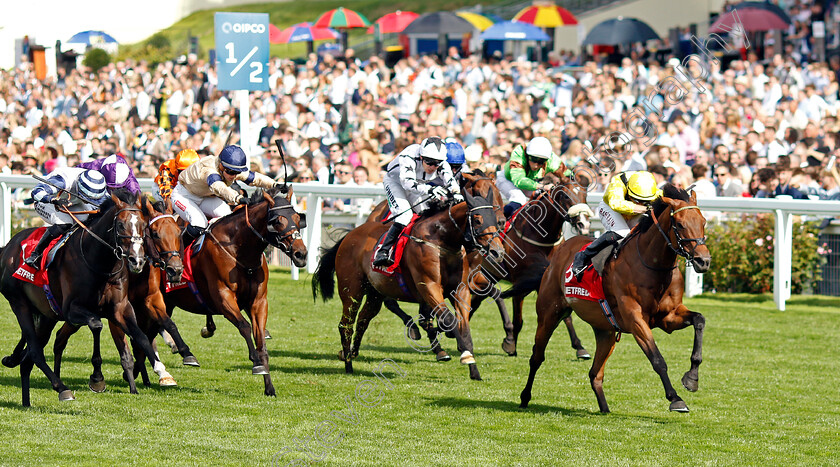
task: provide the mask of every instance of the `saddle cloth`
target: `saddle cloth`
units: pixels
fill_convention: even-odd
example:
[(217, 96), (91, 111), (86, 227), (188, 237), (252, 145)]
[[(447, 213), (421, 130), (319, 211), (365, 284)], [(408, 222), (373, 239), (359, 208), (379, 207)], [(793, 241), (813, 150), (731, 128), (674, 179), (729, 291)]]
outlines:
[[(567, 269), (564, 276), (565, 290), (565, 296), (592, 301), (599, 301), (605, 299), (602, 283), (602, 278), (592, 265), (587, 267), (580, 282), (579, 283), (572, 272), (572, 264), (570, 264)], [(586, 243), (580, 251), (586, 248), (590, 243)], [(611, 251), (611, 247), (604, 250)]]
[(514, 222), (518, 215), (523, 209), (527, 204), (521, 206), (513, 213), (509, 219), (507, 219), (503, 230), (500, 234), (501, 239), (503, 242), (508, 232), (513, 225)]
[(194, 282), (194, 278), (192, 270), (191, 257), (193, 254), (193, 246), (197, 247), (195, 251), (197, 253), (203, 244), (204, 235), (199, 239), (203, 241), (196, 241), (191, 244), (185, 249), (183, 257), (183, 266), (184, 266), (182, 274), (181, 281), (176, 283), (172, 283), (167, 279), (165, 279), (165, 290), (167, 293), (172, 291), (181, 289), (187, 287)]
[(18, 268), (13, 275), (13, 277), (40, 286), (46, 285), (48, 281), (47, 276), (47, 269), (53, 260), (60, 247), (66, 243), (66, 240), (75, 229), (72, 229), (61, 237), (52, 240), (45, 250), (41, 260), (40, 269), (35, 270), (24, 263), (23, 261), (35, 247), (46, 231), (46, 227), (41, 227), (36, 229), (25, 239), (21, 243), (21, 254), (20, 263)]
[[(385, 275), (391, 277), (401, 272), (400, 267), (400, 262), (405, 246), (408, 242), (411, 231), (415, 223), (420, 216), (416, 214), (413, 214), (412, 219), (406, 227), (402, 231), (394, 247), (394, 262), (391, 266), (384, 268), (373, 265), (373, 260), (377, 252), (381, 247), (387, 231), (380, 237), (375, 247), (371, 256), (371, 269), (374, 271)], [(385, 217), (387, 218), (387, 213)]]

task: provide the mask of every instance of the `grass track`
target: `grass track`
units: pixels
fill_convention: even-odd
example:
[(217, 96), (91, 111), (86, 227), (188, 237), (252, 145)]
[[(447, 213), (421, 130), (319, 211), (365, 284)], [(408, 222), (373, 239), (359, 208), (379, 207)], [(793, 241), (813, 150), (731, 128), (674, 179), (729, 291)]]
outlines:
[[(503, 336), (495, 307), (487, 303), (473, 321), (476, 353), (484, 381), (472, 382), (458, 362), (440, 363), (409, 348), (401, 336), (401, 323), (386, 310), (371, 323), (352, 377), (343, 373), (343, 364), (337, 360), (340, 301), (313, 304), (307, 281), (293, 282), (284, 271), (271, 273), (269, 328), (275, 338), (268, 341), (277, 399), (262, 396), (262, 378), (251, 375), (244, 343), (231, 324), (219, 321), (217, 335), (208, 340), (198, 337), (203, 317), (176, 311), (175, 319), (203, 367), (188, 368), (167, 351), (161, 356), (179, 383), (178, 389), (141, 388), (138, 397), (128, 394), (110, 337), (103, 335), (104, 372), (109, 386), (105, 394), (92, 394), (87, 388), (91, 337), (85, 329), (70, 341), (63, 366), (64, 381), (76, 392), (76, 402), (61, 403), (37, 368), (33, 373), (32, 409), (21, 409), (18, 371), (0, 367), (0, 463), (12, 465), (124, 464), (189, 465), (268, 465), (275, 454), (312, 435), (321, 422), (329, 419), (339, 431), (325, 439), (335, 445), (327, 449), (311, 441), (313, 456), (323, 455), (323, 465), (780, 465), (837, 465), (840, 415), (838, 398), (840, 299), (823, 297), (793, 297), (786, 312), (775, 311), (769, 296), (717, 295), (690, 299), (689, 306), (707, 316), (707, 324), (699, 393), (689, 393), (678, 382), (687, 369), (693, 332), (687, 329), (670, 335), (655, 330), (655, 337), (670, 368), (670, 376), (692, 413), (669, 413), (661, 384), (632, 337), (625, 335), (608, 363), (604, 389), (613, 414), (601, 415), (587, 379), (589, 363), (575, 361), (563, 327), (556, 332), (535, 385), (530, 409), (518, 409), (519, 395), (525, 381), (536, 322), (532, 300), (528, 301), (518, 358), (506, 357), (499, 347)], [(406, 374), (384, 373), (394, 387), (384, 390), (380, 402), (370, 408), (355, 402), (356, 424), (335, 418), (331, 411), (350, 413), (347, 406), (362, 381), (378, 379), (372, 373), (379, 361), (392, 358)], [(5, 300), (0, 305), (0, 355), (9, 354), (20, 333)], [(587, 325), (575, 320), (585, 347), (594, 352), (594, 340)], [(454, 340), (445, 340), (446, 350), (455, 355)]]

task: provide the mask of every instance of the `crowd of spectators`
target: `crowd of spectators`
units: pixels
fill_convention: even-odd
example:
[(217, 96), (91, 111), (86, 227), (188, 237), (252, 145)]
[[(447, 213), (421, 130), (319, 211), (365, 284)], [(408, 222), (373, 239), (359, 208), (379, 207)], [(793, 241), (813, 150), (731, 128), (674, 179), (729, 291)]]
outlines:
[[(296, 182), (361, 185), (381, 183), (384, 167), (401, 149), (430, 135), (456, 139), (466, 147), (468, 166), (490, 172), (498, 170), (515, 146), (538, 136), (546, 136), (569, 167), (586, 163), (584, 149), (598, 145), (609, 132), (620, 131), (626, 116), (658, 84), (673, 74), (679, 58), (658, 56), (638, 47), (614, 64), (601, 55), (585, 61), (568, 51), (552, 55), (556, 66), (508, 56), (483, 59), (476, 55), (462, 56), (454, 47), (443, 57), (406, 57), (390, 68), (378, 57), (360, 61), (349, 48), (342, 57), (311, 54), (303, 61), (274, 58), (269, 63), (269, 92), (250, 92), (251, 151), (251, 169)], [(840, 56), (821, 63), (810, 59), (807, 36), (796, 36), (804, 19), (801, 7), (793, 5), (796, 20), (784, 49), (776, 52), (772, 44), (739, 50), (736, 60), (711, 63), (705, 93), (689, 86), (684, 98), (674, 105), (660, 104), (653, 141), (634, 138), (616, 165), (599, 164), (592, 191), (599, 191), (618, 170), (647, 170), (683, 188), (693, 185), (699, 196), (775, 197), (785, 195), (797, 199), (840, 199), (840, 177), (833, 162), (840, 149), (839, 91)], [(113, 63), (95, 73), (85, 69), (58, 70), (57, 75), (38, 81), (31, 63), (0, 73), (0, 172), (22, 174), (49, 172), (57, 167), (119, 152), (129, 161), (138, 177), (154, 177), (160, 164), (187, 147), (202, 155), (218, 153), (226, 141), (237, 142), (238, 112), (231, 93), (218, 90), (214, 67), (192, 55), (180, 62), (171, 61), (155, 65), (127, 60)], [(359, 203), (336, 198), (328, 206), (341, 211)], [(283, 145), (287, 164), (285, 170), (275, 141)]]

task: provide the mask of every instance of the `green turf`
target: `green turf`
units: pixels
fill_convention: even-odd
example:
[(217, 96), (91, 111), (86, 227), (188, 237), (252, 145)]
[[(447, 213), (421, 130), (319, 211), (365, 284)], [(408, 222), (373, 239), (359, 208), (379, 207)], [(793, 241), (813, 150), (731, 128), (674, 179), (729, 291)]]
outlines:
[[(216, 336), (208, 340), (198, 337), (204, 318), (176, 311), (175, 319), (202, 366), (189, 369), (167, 351), (161, 356), (180, 385), (176, 389), (143, 388), (133, 397), (121, 379), (117, 356), (109, 337), (103, 336), (104, 371), (109, 386), (106, 393), (96, 395), (88, 390), (90, 335), (85, 329), (72, 339), (65, 355), (64, 380), (76, 393), (77, 401), (60, 403), (37, 368), (33, 374), (32, 409), (21, 409), (18, 371), (0, 367), (0, 463), (17, 465), (122, 464), (179, 465), (270, 465), (275, 454), (312, 436), (317, 428), (341, 430), (325, 437), (329, 450), (309, 439), (313, 456), (324, 455), (323, 465), (769, 465), (837, 465), (840, 418), (838, 399), (840, 298), (793, 297), (786, 312), (777, 312), (768, 296), (718, 295), (691, 299), (688, 304), (708, 318), (699, 393), (689, 393), (678, 382), (688, 368), (693, 331), (654, 332), (679, 393), (692, 411), (688, 414), (668, 413), (662, 385), (632, 338), (625, 335), (607, 365), (605, 392), (613, 413), (601, 416), (588, 382), (589, 363), (574, 360), (565, 330), (559, 329), (549, 347), (547, 360), (537, 377), (530, 409), (518, 409), (519, 395), (525, 381), (535, 328), (534, 301), (528, 301), (519, 357), (507, 357), (499, 348), (503, 335), (495, 308), (486, 303), (473, 320), (476, 353), (484, 381), (471, 381), (458, 362), (436, 363), (432, 357), (411, 350), (401, 336), (401, 323), (386, 310), (370, 324), (354, 374), (345, 376), (342, 363), (337, 360), (340, 302), (312, 303), (307, 281), (293, 282), (285, 272), (271, 273), (269, 328), (275, 338), (268, 343), (277, 398), (264, 397), (262, 377), (252, 376), (243, 340), (228, 322), (219, 322)], [(389, 370), (382, 373), (393, 386), (384, 390), (380, 401), (367, 408), (358, 402), (368, 388), (362, 381), (377, 381), (372, 371), (382, 359), (394, 359), (406, 376)], [(0, 311), (0, 356), (8, 353), (16, 342), (19, 330), (4, 299)], [(590, 328), (577, 320), (579, 332), (588, 350), (595, 351)], [(342, 419), (333, 414), (348, 416), (347, 399), (354, 401), (356, 421)], [(454, 341), (446, 339), (445, 348), (454, 354)]]
[[(478, 2), (474, 0), (401, 0), (386, 2), (378, 0), (356, 0), (349, 2), (338, 0), (311, 0), (303, 2), (286, 1), (267, 3), (257, 3), (197, 11), (161, 31), (172, 43), (177, 50), (186, 49), (186, 42), (188, 34), (198, 37), (203, 56), (207, 50), (215, 48), (214, 37), (214, 14), (219, 11), (257, 13), (268, 13), (270, 23), (282, 29), (300, 22), (314, 22), (322, 13), (341, 6), (354, 10), (364, 15), (372, 22), (384, 15), (398, 10), (422, 13), (444, 10), (453, 10), (482, 3), (485, 5), (505, 2), (505, 0), (492, 0), (488, 2)], [(271, 45), (270, 56), (291, 57), (303, 56), (306, 51), (305, 43)], [(373, 35), (366, 34), (366, 29), (351, 30), (350, 39), (350, 46), (360, 42), (371, 40)]]

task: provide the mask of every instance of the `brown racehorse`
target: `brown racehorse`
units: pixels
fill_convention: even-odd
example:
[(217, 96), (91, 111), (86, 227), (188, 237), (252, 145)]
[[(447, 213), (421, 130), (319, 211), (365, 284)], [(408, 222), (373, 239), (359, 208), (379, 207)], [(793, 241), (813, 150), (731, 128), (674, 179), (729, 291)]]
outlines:
[(545, 357), (545, 348), (559, 321), (573, 311), (592, 326), (596, 336), (597, 346), (589, 376), (601, 412), (610, 412), (602, 389), (605, 364), (622, 332), (631, 333), (661, 379), (672, 411), (688, 412), (688, 408), (672, 386), (667, 373), (667, 366), (654, 341), (650, 327), (659, 327), (668, 333), (692, 325), (695, 331), (690, 370), (682, 378), (683, 385), (690, 391), (697, 391), (699, 378), (698, 369), (702, 359), (702, 338), (706, 320), (701, 314), (690, 311), (682, 302), (683, 282), (677, 266), (677, 256), (683, 256), (699, 274), (709, 269), (711, 256), (705, 244), (705, 220), (696, 204), (696, 196), (667, 184), (661, 199), (654, 202), (651, 214), (646, 215), (623, 242), (617, 258), (607, 263), (603, 272), (603, 289), (613, 316), (613, 320), (600, 308), (599, 303), (565, 296), (566, 272), (575, 255), (590, 239), (577, 237), (559, 246), (541, 280), (537, 302), (538, 324), (527, 383), (521, 394), (521, 407), (528, 407), (535, 375)]
[[(353, 230), (324, 252), (313, 280), (313, 297), (320, 293), (325, 301), (333, 297), (335, 285), (333, 274), (337, 275), (339, 294), (343, 304), (343, 314), (339, 327), (342, 348), (338, 357), (345, 362), (345, 372), (353, 373), (352, 360), (358, 356), (361, 340), (372, 318), (377, 315), (385, 298), (414, 302), (426, 302), (444, 328), (454, 333), (461, 356), (461, 364), (468, 364), (471, 379), (480, 379), (473, 352), (468, 319), (468, 288), (458, 286), (465, 283), (466, 275), (462, 250), (465, 234), (478, 249), (501, 262), (504, 249), (498, 236), (498, 227), (493, 205), (495, 186), (490, 178), (464, 174), (468, 182), (474, 182), (469, 190), (462, 189), (466, 202), (448, 206), (437, 212), (417, 221), (402, 256), (400, 275), (389, 277), (371, 270), (371, 256), (379, 238), (389, 226), (378, 221), (368, 222)], [(457, 319), (450, 314), (443, 301), (448, 296), (456, 310)]]
[[(166, 329), (176, 343), (185, 365), (198, 366), (198, 362), (183, 340), (175, 324), (166, 312), (161, 285), (162, 270), (170, 281), (179, 283), (183, 269), (181, 257), (181, 230), (177, 222), (170, 200), (154, 202), (150, 202), (146, 196), (141, 196), (142, 213), (147, 222), (146, 241), (145, 249), (151, 262), (139, 273), (129, 273), (128, 278), (128, 298), (134, 308), (138, 323), (152, 343), (156, 334), (147, 331), (154, 326)], [(137, 393), (135, 378), (137, 370), (123, 332), (114, 322), (109, 321), (109, 328), (120, 356), (126, 380), (133, 395)], [(60, 366), (62, 354), (71, 335), (80, 328), (66, 322), (57, 333), (54, 344), (55, 366), (55, 373), (60, 376)], [(97, 358), (100, 352), (100, 348), (94, 348), (94, 372), (91, 376), (89, 386), (94, 392), (104, 392), (106, 385), (101, 370), (101, 357)], [(141, 367), (145, 356), (139, 347), (135, 347), (138, 363)], [(161, 385), (170, 386), (175, 385), (174, 379), (161, 380)], [(148, 386), (148, 375), (144, 379)]]
[[(252, 375), (264, 375), (265, 395), (275, 396), (275, 389), (271, 381), (265, 339), (265, 329), (268, 311), (267, 287), (268, 281), (268, 266), (263, 253), (269, 245), (276, 247), (288, 255), (296, 266), (305, 267), (307, 251), (298, 229), (305, 227), (305, 216), (296, 212), (291, 204), (292, 196), (291, 187), (284, 195), (279, 187), (265, 191), (257, 189), (245, 207), (238, 208), (232, 213), (211, 224), (205, 235), (203, 247), (191, 256), (192, 269), (197, 290), (204, 303), (200, 302), (188, 287), (164, 294), (168, 315), (176, 307), (200, 315), (222, 315), (236, 326), (248, 346), (249, 358), (253, 362)], [(244, 308), (249, 313), (250, 325), (241, 312)]]
[(9, 302), (21, 328), (24, 344), (20, 343), (10, 356), (3, 358), (3, 365), (10, 366), (20, 365), (23, 406), (30, 406), (29, 387), (31, 370), (35, 364), (47, 377), (62, 401), (75, 399), (73, 394), (47, 364), (44, 357), (43, 349), (58, 321), (65, 320), (77, 325), (88, 325), (93, 332), (94, 342), (98, 341), (102, 326), (100, 317), (115, 322), (140, 345), (161, 376), (168, 375), (160, 364), (149, 341), (137, 324), (133, 309), (127, 298), (127, 283), (117, 287), (108, 284), (117, 277), (126, 277), (125, 268), (139, 273), (146, 261), (142, 238), (147, 224), (140, 214), (142, 208), (136, 196), (124, 189), (117, 189), (100, 208), (100, 213), (91, 216), (85, 228), (72, 234), (66, 246), (58, 251), (48, 272), (49, 282), (59, 313), (54, 312), (43, 289), (33, 284), (22, 282), (12, 276), (18, 267), (21, 256), (21, 243), (33, 230), (27, 229), (14, 236), (0, 254), (0, 290)]

